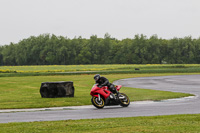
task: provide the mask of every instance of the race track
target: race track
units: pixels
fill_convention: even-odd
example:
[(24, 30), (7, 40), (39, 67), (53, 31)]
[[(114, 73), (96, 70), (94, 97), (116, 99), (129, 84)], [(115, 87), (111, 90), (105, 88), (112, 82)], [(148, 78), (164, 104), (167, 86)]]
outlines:
[[(87, 106), (71, 107), (65, 107), (48, 109), (44, 109), (45, 111), (28, 110), (28, 112), (10, 112), (8, 113), (1, 110), (0, 117), (0, 123), (17, 122), (45, 121), (65, 120), (74, 119), (72, 120), (79, 119), (83, 119), (104, 118), (123, 117), (146, 116), (166, 115), (181, 114), (200, 114), (200, 97), (199, 99), (200, 91), (200, 75), (184, 75), (180, 76), (172, 76), (152, 77), (132, 78), (119, 80), (114, 82), (115, 85), (120, 84), (126, 87), (142, 88), (159, 90), (177, 92), (190, 93), (196, 95), (193, 97), (179, 99), (175, 99), (156, 102), (148, 101), (150, 102), (132, 102), (129, 107), (125, 108), (118, 106), (109, 106), (102, 109), (97, 109), (91, 105)], [(17, 111), (16, 109), (11, 111)], [(123, 87), (121, 91), (123, 92)]]

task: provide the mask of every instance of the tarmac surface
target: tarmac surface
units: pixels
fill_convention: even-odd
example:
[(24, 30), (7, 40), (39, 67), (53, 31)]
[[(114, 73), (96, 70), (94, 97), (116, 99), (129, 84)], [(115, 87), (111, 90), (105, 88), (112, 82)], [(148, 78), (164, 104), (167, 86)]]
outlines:
[[(179, 76), (170, 76), (150, 77), (132, 78), (126, 79), (122, 79), (114, 82), (115, 85), (119, 84), (125, 87), (129, 87), (150, 89), (167, 91), (187, 93), (193, 94), (196, 96), (186, 97), (187, 98), (172, 99), (153, 102), (155, 101), (131, 102), (130, 107), (112, 106), (107, 106), (102, 109), (96, 109), (93, 105), (83, 106), (62, 107), (52, 108), (28, 109), (20, 109), (4, 110), (0, 110), (0, 123), (19, 122), (47, 121), (67, 120), (86, 119), (105, 118), (124, 117), (147, 116), (169, 115), (178, 114), (200, 114), (200, 97), (199, 99), (200, 91), (200, 75), (181, 75)], [(123, 88), (121, 90), (123, 93)]]

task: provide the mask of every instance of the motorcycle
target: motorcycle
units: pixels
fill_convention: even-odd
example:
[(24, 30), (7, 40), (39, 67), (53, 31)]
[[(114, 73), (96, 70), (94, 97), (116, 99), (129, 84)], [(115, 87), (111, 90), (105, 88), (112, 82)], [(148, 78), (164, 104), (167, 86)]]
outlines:
[[(99, 84), (94, 84), (91, 90), (90, 95), (92, 96), (91, 101), (94, 106), (99, 109), (103, 108), (104, 106), (117, 105), (121, 105), (123, 107), (128, 107), (130, 103), (130, 101), (127, 95), (123, 93), (117, 92), (119, 93), (117, 94), (112, 93), (108, 88), (107, 86), (104, 86), (100, 88), (98, 85)], [(122, 86), (120, 85), (116, 85), (118, 86), (115, 86), (117, 90), (118, 91), (120, 90)]]

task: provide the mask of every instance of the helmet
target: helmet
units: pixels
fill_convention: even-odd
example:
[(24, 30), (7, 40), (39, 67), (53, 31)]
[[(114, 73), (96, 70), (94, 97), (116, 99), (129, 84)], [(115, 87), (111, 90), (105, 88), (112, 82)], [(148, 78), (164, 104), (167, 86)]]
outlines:
[(97, 81), (100, 79), (100, 74), (96, 74), (94, 77), (94, 80)]

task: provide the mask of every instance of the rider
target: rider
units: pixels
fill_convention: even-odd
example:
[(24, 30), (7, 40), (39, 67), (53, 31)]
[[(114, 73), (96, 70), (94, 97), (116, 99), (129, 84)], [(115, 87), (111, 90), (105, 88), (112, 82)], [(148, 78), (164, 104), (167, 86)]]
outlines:
[(108, 86), (109, 90), (114, 93), (118, 94), (118, 92), (113, 84), (109, 83), (109, 80), (107, 78), (103, 77), (100, 76), (100, 74), (96, 74), (94, 77), (94, 79), (98, 85), (99, 87), (100, 88), (104, 86)]

